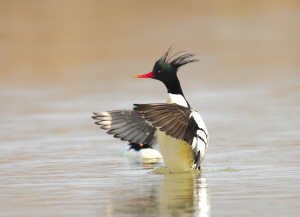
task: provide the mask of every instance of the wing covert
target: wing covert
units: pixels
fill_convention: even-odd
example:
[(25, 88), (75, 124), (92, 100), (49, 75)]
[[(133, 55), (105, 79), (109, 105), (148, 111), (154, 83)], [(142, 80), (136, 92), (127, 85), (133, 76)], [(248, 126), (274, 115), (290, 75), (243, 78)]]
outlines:
[(152, 123), (152, 125), (159, 128), (159, 130), (164, 132), (171, 137), (185, 141), (195, 149), (195, 138), (198, 138), (206, 144), (208, 141), (208, 134), (206, 128), (202, 119), (198, 112), (193, 109), (189, 107), (185, 107), (180, 105), (174, 104), (156, 103), (158, 104), (134, 104), (134, 109), (139, 112), (141, 116), (147, 120)]

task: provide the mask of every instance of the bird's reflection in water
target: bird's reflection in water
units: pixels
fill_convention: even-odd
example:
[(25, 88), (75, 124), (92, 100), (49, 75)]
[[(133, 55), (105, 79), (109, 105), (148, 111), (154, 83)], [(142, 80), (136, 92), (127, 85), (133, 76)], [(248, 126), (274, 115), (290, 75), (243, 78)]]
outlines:
[(171, 174), (165, 175), (165, 178), (161, 182), (159, 194), (160, 214), (165, 215), (163, 214), (174, 216), (176, 216), (183, 213), (190, 214), (189, 216), (200, 216), (202, 217), (209, 216), (210, 211), (209, 194), (207, 182), (205, 178), (201, 177), (201, 173), (189, 173)]
[(190, 173), (171, 174), (159, 175), (155, 175), (147, 181), (143, 183), (133, 183), (135, 188), (118, 191), (118, 196), (113, 198), (111, 202), (107, 204), (106, 216), (113, 216), (117, 214), (126, 214), (132, 216), (190, 216), (205, 217), (210, 216), (210, 208), (209, 191), (207, 181), (200, 172), (192, 172)]

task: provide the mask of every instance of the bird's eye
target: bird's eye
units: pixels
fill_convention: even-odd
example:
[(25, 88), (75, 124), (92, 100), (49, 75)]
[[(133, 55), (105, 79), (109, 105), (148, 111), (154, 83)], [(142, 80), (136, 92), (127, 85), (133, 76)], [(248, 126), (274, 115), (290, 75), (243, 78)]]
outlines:
[(159, 75), (161, 71), (157, 71), (157, 72)]

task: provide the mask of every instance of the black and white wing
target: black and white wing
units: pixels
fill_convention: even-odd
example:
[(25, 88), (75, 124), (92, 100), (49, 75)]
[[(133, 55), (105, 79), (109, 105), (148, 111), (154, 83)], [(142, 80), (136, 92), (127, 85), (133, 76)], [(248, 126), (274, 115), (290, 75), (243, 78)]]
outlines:
[(182, 106), (175, 104), (134, 104), (134, 109), (140, 113), (142, 117), (146, 119), (150, 122), (161, 131), (174, 138), (187, 142), (191, 147), (193, 149), (196, 156), (196, 168), (198, 168), (205, 154), (206, 148), (208, 144), (208, 133), (205, 125), (199, 113), (195, 110), (191, 108)]
[(142, 143), (147, 144), (150, 146), (154, 146), (156, 143), (156, 128), (151, 125), (146, 119), (142, 118), (138, 112), (134, 110), (114, 110), (116, 111), (100, 112), (95, 112), (93, 118), (97, 120), (96, 124), (101, 125), (101, 129), (108, 130), (107, 133), (114, 135), (115, 138), (119, 138), (123, 141), (127, 141), (133, 143)]

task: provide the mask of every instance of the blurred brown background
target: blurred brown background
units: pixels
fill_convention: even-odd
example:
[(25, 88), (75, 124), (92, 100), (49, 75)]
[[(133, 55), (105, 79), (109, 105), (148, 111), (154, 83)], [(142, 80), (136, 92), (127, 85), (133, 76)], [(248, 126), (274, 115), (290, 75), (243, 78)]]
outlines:
[(265, 0), (255, 1), (251, 0), (181, 1), (140, 1), (136, 0), (120, 1), (111, 1), (49, 0), (45, 1), (21, 0), (6, 1), (2, 0), (0, 4), (0, 48), (1, 84), (5, 86), (34, 85), (46, 85), (50, 83), (64, 85), (66, 81), (91, 79), (91, 75), (109, 79), (117, 75), (124, 78), (132, 75), (145, 73), (151, 70), (154, 63), (172, 43), (177, 50), (184, 50), (195, 53), (201, 62), (190, 67), (191, 71), (199, 70), (198, 78), (212, 84), (236, 84), (249, 81), (258, 82), (279, 81), (288, 77), (294, 77), (299, 78), (299, 64), (300, 49), (299, 45), (300, 31), (300, 2), (296, 0), (283, 1), (275, 0)]
[[(190, 0), (186, 1), (166, 0), (155, 1), (137, 0), (102, 1), (98, 0), (0, 0), (0, 178), (0, 204), (1, 216), (99, 216), (125, 215), (138, 216), (210, 216), (209, 209), (214, 216), (299, 216), (299, 182), (300, 76), (300, 0)], [(117, 154), (128, 144), (112, 137), (93, 124), (92, 112), (132, 108), (132, 103), (160, 103), (166, 101), (166, 89), (162, 83), (144, 79), (135, 79), (133, 75), (149, 73), (155, 62), (173, 43), (174, 51), (194, 52), (201, 61), (182, 67), (178, 74), (184, 93), (191, 106), (201, 113), (210, 134), (210, 141), (201, 176), (156, 176), (148, 173), (155, 165), (131, 163)], [(197, 214), (202, 209), (203, 215)]]

